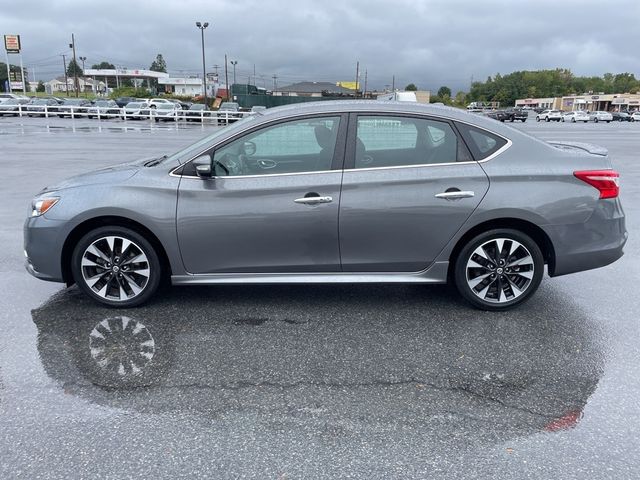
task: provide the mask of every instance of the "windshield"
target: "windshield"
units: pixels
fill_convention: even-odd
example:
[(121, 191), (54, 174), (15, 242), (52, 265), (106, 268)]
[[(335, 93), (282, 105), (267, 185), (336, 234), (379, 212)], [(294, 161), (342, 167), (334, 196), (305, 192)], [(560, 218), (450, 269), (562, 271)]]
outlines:
[(47, 104), (48, 100), (49, 99), (37, 99), (33, 101), (33, 104), (38, 105), (43, 105)]
[(158, 109), (163, 110), (170, 110), (174, 108), (174, 105), (172, 104), (161, 104), (157, 106)]
[(229, 132), (231, 129), (236, 130), (245, 128), (247, 124), (256, 121), (256, 116), (248, 116), (234, 123), (232, 126), (228, 127), (220, 128), (210, 135), (191, 145), (167, 157), (163, 162), (178, 161), (179, 163), (183, 163), (188, 160), (199, 152), (203, 151), (219, 137)]
[(106, 106), (108, 105), (108, 101), (102, 100), (98, 101), (96, 101), (95, 104), (97, 106)]
[(195, 105), (191, 105), (190, 110), (202, 110), (204, 109), (204, 105), (202, 104), (193, 104)]
[(143, 104), (135, 102), (131, 102), (126, 105), (126, 108), (141, 108), (139, 107)]
[(239, 108), (239, 106), (237, 103), (229, 102), (225, 102), (221, 104), (220, 109), (220, 110), (225, 109), (232, 109), (234, 110)]

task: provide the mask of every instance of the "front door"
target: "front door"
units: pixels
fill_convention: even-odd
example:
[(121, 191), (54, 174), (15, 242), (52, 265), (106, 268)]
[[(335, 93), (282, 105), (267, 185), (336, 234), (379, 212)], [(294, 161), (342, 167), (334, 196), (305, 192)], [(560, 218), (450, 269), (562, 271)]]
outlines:
[(489, 181), (481, 166), (473, 159), (451, 122), (443, 120), (408, 116), (358, 115), (350, 130), (351, 153), (344, 174), (340, 213), (341, 254), (343, 271), (358, 272), (418, 272), (428, 267), (476, 208), (489, 187)]
[(300, 272), (336, 272), (340, 270), (338, 219), (346, 122), (339, 116), (328, 116), (301, 119), (268, 125), (236, 138), (206, 153), (211, 159), (214, 177), (206, 179), (184, 174), (179, 189), (177, 216), (178, 239), (185, 268), (189, 273), (277, 273)]

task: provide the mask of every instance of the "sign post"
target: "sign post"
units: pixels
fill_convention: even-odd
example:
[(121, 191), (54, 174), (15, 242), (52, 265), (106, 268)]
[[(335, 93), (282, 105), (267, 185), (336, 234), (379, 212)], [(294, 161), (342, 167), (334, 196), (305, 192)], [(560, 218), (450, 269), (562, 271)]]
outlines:
[[(9, 92), (12, 92), (10, 77), (10, 71), (9, 54), (20, 54), (21, 50), (21, 44), (19, 35), (4, 35), (4, 41), (7, 64), (7, 75), (9, 82)], [(20, 55), (21, 67), (21, 73), (22, 87), (23, 93), (26, 92), (24, 74), (24, 70), (22, 66), (22, 58)]]

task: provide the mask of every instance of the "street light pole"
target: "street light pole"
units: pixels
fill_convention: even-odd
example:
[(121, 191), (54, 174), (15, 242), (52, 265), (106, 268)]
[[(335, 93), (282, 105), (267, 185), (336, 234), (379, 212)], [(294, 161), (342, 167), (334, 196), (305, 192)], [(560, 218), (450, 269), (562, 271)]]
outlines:
[(205, 57), (204, 34), (204, 29), (208, 28), (209, 22), (200, 23), (202, 22), (196, 22), (196, 27), (201, 30), (202, 54), (203, 78), (203, 86), (204, 100), (205, 108), (208, 107), (207, 91), (206, 82), (206, 68)]
[(80, 56), (79, 58), (82, 63), (83, 75), (84, 78), (85, 62), (87, 58), (86, 56)]
[(233, 60), (229, 62), (233, 65), (233, 82), (235, 85), (236, 81), (236, 66), (238, 62), (238, 61)]

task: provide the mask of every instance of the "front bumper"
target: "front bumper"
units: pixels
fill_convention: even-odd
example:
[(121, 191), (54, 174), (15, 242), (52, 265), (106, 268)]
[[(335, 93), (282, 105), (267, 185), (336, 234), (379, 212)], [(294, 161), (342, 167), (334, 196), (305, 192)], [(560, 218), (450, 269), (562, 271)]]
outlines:
[(61, 258), (65, 235), (63, 228), (66, 222), (52, 220), (42, 217), (30, 217), (26, 219), (24, 226), (24, 248), (26, 259), (25, 266), (28, 272), (37, 278), (44, 280), (58, 282), (63, 282), (62, 265)]

